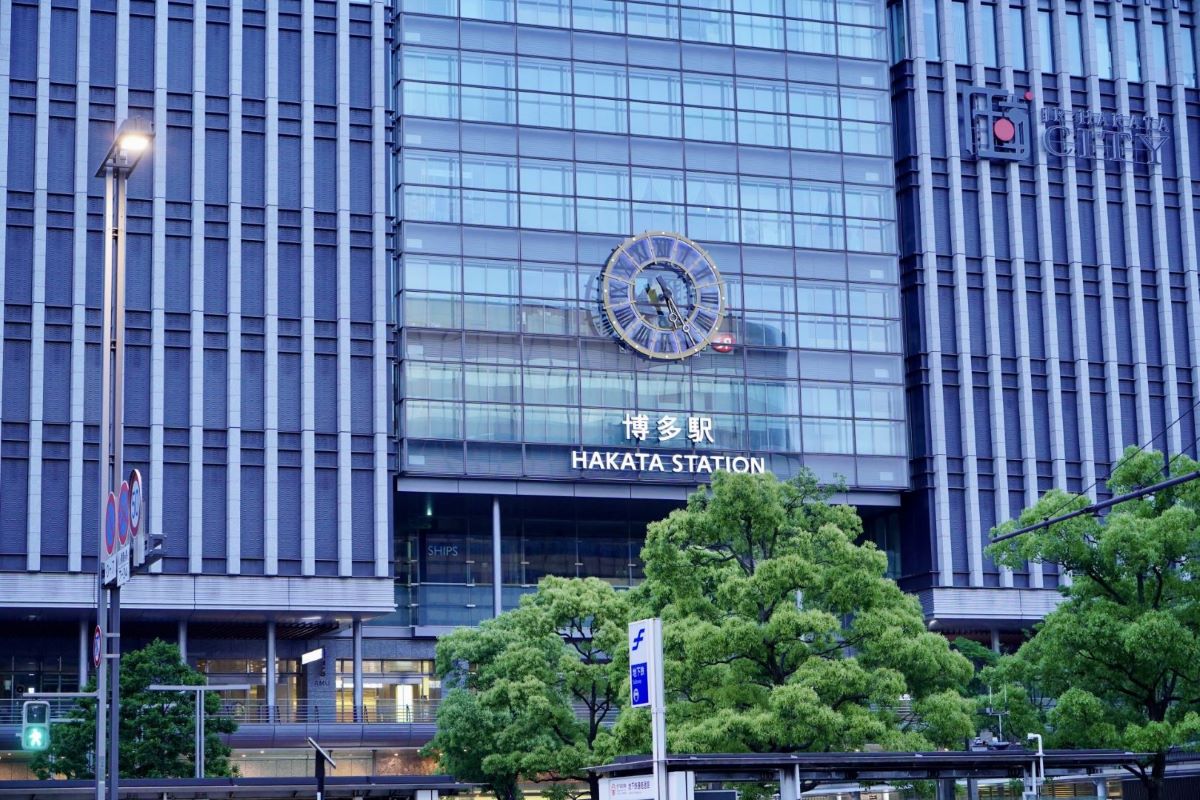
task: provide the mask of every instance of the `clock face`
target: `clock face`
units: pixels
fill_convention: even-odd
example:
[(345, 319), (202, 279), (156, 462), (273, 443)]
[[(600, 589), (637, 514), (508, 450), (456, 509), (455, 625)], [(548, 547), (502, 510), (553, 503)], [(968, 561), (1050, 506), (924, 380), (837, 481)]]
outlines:
[(602, 305), (608, 322), (623, 342), (645, 356), (658, 359), (681, 359), (694, 354), (709, 345), (721, 324), (725, 308), (725, 290), (714, 261), (698, 246), (680, 235), (667, 233), (645, 233), (629, 239), (616, 248), (605, 266), (600, 283)]

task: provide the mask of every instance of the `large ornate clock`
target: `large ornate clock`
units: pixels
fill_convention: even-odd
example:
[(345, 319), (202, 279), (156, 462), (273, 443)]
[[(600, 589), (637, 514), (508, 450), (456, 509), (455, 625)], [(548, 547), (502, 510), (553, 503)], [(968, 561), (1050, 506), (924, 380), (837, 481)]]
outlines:
[(705, 251), (685, 237), (671, 233), (649, 232), (628, 239), (615, 249), (604, 267), (600, 282), (601, 303), (607, 322), (621, 341), (641, 354), (654, 359), (682, 359), (698, 352), (710, 344), (720, 328), (725, 309), (725, 289), (715, 263)]

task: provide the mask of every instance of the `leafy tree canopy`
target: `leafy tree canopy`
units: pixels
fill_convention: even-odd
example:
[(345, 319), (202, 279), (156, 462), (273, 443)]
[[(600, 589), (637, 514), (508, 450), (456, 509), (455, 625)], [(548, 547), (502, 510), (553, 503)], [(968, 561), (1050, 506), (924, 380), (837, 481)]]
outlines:
[[(857, 544), (862, 522), (852, 507), (828, 504), (829, 494), (809, 472), (785, 483), (772, 476), (716, 473), (709, 490), (693, 493), (686, 507), (649, 526), (644, 554), (646, 581), (637, 591), (640, 615), (664, 618), (669, 750), (676, 752), (714, 752), (846, 750), (877, 742), (890, 750), (959, 745), (974, 732), (971, 702), (958, 693), (973, 674), (969, 661), (951, 650), (943, 637), (926, 630), (919, 603), (886, 578), (886, 556), (871, 543)], [(627, 711), (616, 725), (617, 746), (626, 752), (649, 751), (646, 712)], [(917, 717), (896, 712), (906, 695)]]
[[(191, 777), (195, 772), (195, 705), (193, 693), (149, 691), (150, 684), (199, 685), (205, 683), (204, 676), (182, 662), (178, 646), (156, 640), (146, 647), (121, 655), (120, 773), (123, 778)], [(30, 766), (42, 781), (60, 774), (69, 779), (94, 778), (92, 759), (95, 746), (96, 700), (83, 700), (68, 716), (70, 721), (53, 724), (50, 749), (36, 756)], [(219, 736), (237, 730), (233, 719), (219, 715), (220, 699), (216, 694), (205, 693), (205, 774), (211, 777), (231, 776), (234, 772), (229, 760), (230, 749)], [(96, 691), (94, 676), (83, 691)]]
[(542, 580), (536, 593), (524, 597), (519, 608), (482, 623), (478, 628), (462, 628), (438, 641), (435, 667), (449, 689), (439, 707), (437, 734), (423, 752), (439, 756), (440, 768), (461, 779), (485, 783), (500, 800), (519, 798), (521, 780), (543, 781), (586, 780), (583, 768), (598, 761), (594, 749), (610, 736), (607, 726), (619, 713), (621, 677), (613, 671), (611, 654), (624, 650), (629, 609), (628, 598), (598, 579), (568, 579), (549, 577)]
[[(1192, 571), (1200, 552), (1200, 481), (1192, 481), (1117, 505), (1105, 516), (1085, 514), (994, 545), (988, 550), (999, 563), (1018, 569), (1028, 561), (1054, 563), (1073, 577), (1061, 590), (1066, 600), (1039, 625), (1035, 634), (1015, 655), (1011, 669), (1029, 676), (1055, 704), (1048, 716), (1052, 745), (1068, 747), (1118, 747), (1156, 754), (1142, 777), (1153, 799), (1160, 795), (1168, 748), (1195, 743), (1200, 732), (1200, 583)], [(1115, 496), (1164, 481), (1162, 454), (1128, 448), (1107, 485)], [(1088, 497), (1051, 491), (1016, 520), (996, 529), (998, 534), (1088, 506)], [(1180, 456), (1170, 462), (1170, 476), (1196, 472), (1198, 463)]]

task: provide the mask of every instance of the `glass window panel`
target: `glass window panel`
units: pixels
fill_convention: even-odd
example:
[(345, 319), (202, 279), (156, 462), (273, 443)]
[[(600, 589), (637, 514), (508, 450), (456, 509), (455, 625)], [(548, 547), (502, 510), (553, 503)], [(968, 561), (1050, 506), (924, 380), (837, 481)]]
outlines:
[(578, 373), (574, 370), (533, 368), (526, 367), (524, 377), (526, 402), (539, 404), (576, 406), (579, 402), (579, 384)]
[(1015, 69), (1022, 70), (1027, 69), (1026, 49), (1026, 40), (1024, 26), (1024, 8), (1013, 6), (1008, 9), (1008, 51), (1010, 63)]
[(855, 431), (858, 454), (871, 455), (904, 455), (903, 425), (899, 423), (878, 421), (861, 421), (855, 421)]
[(517, 225), (517, 197), (516, 193), (462, 190), (463, 208), (463, 222), (471, 225), (513, 226)]
[(1067, 68), (1071, 75), (1080, 76), (1085, 75), (1082, 38), (1082, 24), (1081, 17), (1077, 14), (1066, 14), (1066, 28), (1064, 35), (1067, 54)]
[(497, 123), (514, 123), (516, 119), (516, 94), (511, 90), (464, 86), (461, 90), (462, 119), (470, 121), (481, 121)]
[(837, 43), (836, 26), (832, 24), (808, 20), (790, 20), (786, 20), (786, 44), (788, 50), (799, 52), (807, 52), (829, 54), (837, 52)]
[(791, 188), (788, 181), (750, 178), (742, 178), (740, 183), (741, 193), (741, 203), (743, 207), (768, 210), (785, 211), (791, 211)]
[(817, 249), (842, 249), (844, 241), (844, 224), (842, 219), (838, 218), (796, 214), (794, 218), (794, 239), (796, 246)]
[(847, 292), (844, 286), (836, 284), (825, 284), (801, 282), (797, 284), (798, 296), (798, 310), (802, 313), (845, 315), (847, 311)]
[(882, 60), (887, 58), (887, 42), (885, 29), (879, 28), (868, 28), (837, 25), (838, 55), (860, 58)]
[(837, 17), (839, 22), (857, 25), (865, 25), (883, 28), (884, 24), (884, 6), (874, 0), (838, 0), (833, 4), (837, 10)]
[(459, 193), (457, 189), (411, 186), (405, 186), (404, 191), (404, 214), (407, 219), (446, 222), (460, 222), (459, 207)]
[(1137, 20), (1126, 19), (1122, 21), (1124, 40), (1125, 72), (1124, 78), (1131, 81), (1141, 81), (1141, 66), (1142, 62), (1138, 32), (1138, 24)]
[(574, 333), (574, 324), (577, 307), (575, 302), (559, 299), (530, 299), (521, 304), (521, 316), (524, 330), (529, 333), (569, 335)]
[(842, 186), (835, 184), (812, 182), (792, 181), (794, 210), (799, 213), (827, 215), (839, 215), (843, 213), (842, 196)]
[(634, 200), (669, 203), (684, 203), (684, 174), (678, 171), (635, 167), (632, 171), (632, 191)]
[(888, 189), (862, 186), (846, 186), (844, 192), (845, 210), (846, 216), (882, 219), (889, 219), (894, 217), (893, 193)]
[(1180, 27), (1179, 32), (1178, 46), (1181, 57), (1181, 66), (1183, 73), (1181, 80), (1188, 86), (1194, 87), (1198, 85), (1197, 74), (1197, 64), (1194, 43), (1194, 28)]
[(800, 400), (802, 413), (809, 416), (838, 417), (848, 416), (851, 411), (851, 387), (847, 385), (806, 383), (801, 387)]
[(839, 125), (837, 120), (808, 117), (800, 117), (790, 116), (791, 143), (794, 148), (803, 149), (835, 151), (840, 150), (839, 135)]
[(799, 424), (795, 418), (775, 416), (749, 416), (748, 421), (748, 447), (754, 451), (798, 451), (800, 447)]
[(783, 49), (785, 40), (784, 22), (782, 18), (745, 14), (734, 13), (733, 18), (734, 45), (771, 49)]
[(403, 97), (404, 113), (413, 116), (423, 116), (445, 118), (453, 118), (458, 116), (457, 90), (454, 86), (406, 80), (403, 84)]
[(474, 19), (484, 19), (505, 22), (512, 21), (514, 17), (513, 5), (512, 0), (460, 0), (460, 12), (464, 17)]
[(511, 403), (519, 403), (521, 398), (520, 368), (491, 365), (485, 367), (472, 365), (466, 365), (463, 369), (465, 389), (465, 400), (488, 401)]
[(478, 404), (467, 403), (465, 407), (466, 438), (471, 441), (520, 441), (520, 407), (512, 405)]
[(791, 246), (793, 241), (793, 231), (790, 214), (776, 212), (743, 210), (741, 214), (742, 232), (742, 241), (747, 244), (756, 244), (774, 246)]
[(802, 422), (803, 445), (806, 452), (845, 453), (853, 453), (853, 428), (850, 420), (825, 419), (815, 419), (805, 418)]
[(457, 156), (451, 155), (407, 151), (404, 156), (404, 179), (406, 183), (429, 184), (444, 186), (459, 186), (459, 164)]
[(464, 299), (464, 326), (471, 329), (501, 331), (519, 331), (518, 318), (518, 309), (509, 298), (498, 299), (481, 296), (467, 295)]
[(569, 27), (570, 4), (561, 0), (517, 0), (517, 22), (522, 23), (555, 27)]
[(928, 59), (937, 60), (941, 59), (937, 5), (937, 0), (922, 0), (922, 15), (924, 34), (925, 55)]
[(796, 340), (796, 319), (793, 315), (769, 312), (746, 311), (743, 315), (743, 331), (740, 340), (747, 345), (757, 345), (777, 347), (792, 346)]
[(524, 411), (525, 433), (525, 441), (551, 443), (575, 443), (578, 439), (578, 435), (570, 418), (574, 412), (566, 409), (532, 406), (525, 406)]
[(636, 101), (630, 101), (629, 106), (629, 132), (638, 135), (680, 138), (683, 130), (681, 110), (677, 107)]
[(848, 153), (875, 155), (887, 155), (891, 152), (890, 126), (880, 124), (847, 120), (842, 122), (842, 139), (844, 151)]
[(575, 128), (582, 130), (589, 130), (616, 133), (626, 133), (628, 109), (626, 101), (578, 96), (575, 100)]
[(573, 0), (573, 26), (580, 29), (617, 33), (624, 33), (622, 4), (616, 0)]
[(798, 342), (799, 346), (814, 349), (828, 349), (844, 350), (849, 348), (849, 331), (847, 319), (830, 317), (801, 315), (798, 319), (799, 325)]
[(788, 118), (783, 115), (769, 114), (745, 111), (738, 111), (737, 115), (738, 133), (738, 141), (743, 144), (772, 147), (786, 147), (788, 143)]
[(516, 88), (515, 71), (515, 57), (507, 55), (468, 53), (464, 52), (461, 56), (461, 65), (462, 83), (466, 84), (511, 89)]
[(443, 400), (462, 400), (462, 375), (460, 366), (414, 361), (404, 362), (405, 397), (438, 399)]
[(747, 13), (768, 15), (778, 17), (784, 16), (784, 5), (783, 0), (734, 0), (732, 6), (734, 11)]
[(573, 195), (574, 171), (571, 163), (522, 159), (520, 165), (521, 191), (543, 194)]
[(724, 209), (712, 208), (689, 207), (686, 214), (688, 234), (690, 238), (701, 240), (726, 241), (736, 241), (738, 236), (737, 231), (737, 216)]
[(996, 6), (984, 4), (979, 6), (980, 10), (980, 36), (983, 49), (983, 59), (985, 66), (994, 68), (999, 67), (997, 33)]
[(440, 439), (462, 439), (462, 404), (411, 400), (406, 400), (404, 404), (405, 408), (405, 428), (404, 435), (409, 438)]
[(449, 292), (461, 291), (461, 264), (455, 259), (438, 260), (416, 256), (405, 256), (403, 263), (405, 280), (403, 288)]
[(575, 268), (569, 265), (552, 265), (529, 263), (523, 263), (520, 270), (523, 294), (527, 296), (557, 298), (572, 298), (577, 294), (574, 289)]
[(574, 199), (570, 198), (530, 195), (522, 195), (520, 200), (521, 208), (521, 223), (523, 227), (563, 230), (569, 230), (575, 221), (575, 206)]
[(1107, 79), (1114, 79), (1112, 40), (1110, 19), (1104, 17), (1096, 17), (1094, 28), (1094, 46), (1096, 57), (1096, 63), (1095, 68), (1099, 77)]
[(696, 374), (692, 379), (695, 408), (714, 412), (741, 412), (745, 410), (745, 386), (743, 381), (733, 377), (712, 376)]
[(463, 154), (461, 158), (462, 162), (462, 177), (463, 185), (473, 188), (512, 191), (516, 189), (516, 159), (467, 154)]
[(1153, 66), (1154, 70), (1153, 79), (1157, 84), (1166, 84), (1170, 83), (1168, 64), (1170, 45), (1167, 25), (1162, 23), (1153, 23), (1153, 30), (1154, 36), (1153, 40), (1157, 50), (1153, 55)]
[(511, 295), (518, 294), (517, 269), (516, 263), (472, 260), (466, 260), (464, 264), (464, 284), (472, 293)]
[(834, 20), (834, 3), (827, 0), (785, 0), (786, 16), (830, 21)]
[[(588, 404), (621, 408), (632, 408), (636, 405), (634, 373), (594, 370), (582, 370), (581, 375), (581, 385), (584, 399)], [(612, 416), (607, 411), (605, 415)]]
[(585, 197), (598, 197), (625, 200), (629, 200), (629, 169), (624, 167), (610, 167), (597, 164), (579, 164), (575, 168), (575, 192)]
[(956, 62), (964, 64), (970, 63), (969, 38), (967, 23), (967, 12), (966, 3), (961, 0), (955, 0), (951, 4), (951, 22), (954, 34), (954, 50), (953, 57)]
[(880, 220), (868, 220), (848, 218), (845, 223), (846, 246), (848, 250), (863, 252), (882, 253), (894, 252), (896, 247), (895, 232), (895, 222)]
[(689, 138), (703, 140), (732, 142), (735, 138), (735, 112), (727, 109), (685, 107), (684, 111), (685, 129), (685, 135)]
[(459, 63), (457, 55), (452, 52), (416, 48), (409, 46), (404, 49), (402, 57), (403, 78), (410, 80), (449, 83), (458, 83)]
[(581, 95), (588, 95), (609, 98), (626, 98), (626, 73), (624, 68), (618, 67), (609, 67), (592, 64), (576, 63), (574, 69), (575, 93)]
[(779, 82), (743, 79), (739, 79), (736, 86), (737, 106), (741, 109), (775, 113), (787, 113), (788, 94), (786, 86)]
[(684, 102), (691, 105), (712, 106), (722, 108), (732, 108), (734, 104), (735, 93), (733, 79), (729, 77), (710, 76), (685, 73), (683, 83)]
[(633, 230), (682, 230), (685, 226), (685, 215), (683, 206), (662, 204), (640, 203), (635, 202), (632, 207)]
[[(622, 418), (609, 409), (585, 409), (581, 409), (582, 431), (582, 444), (591, 446), (606, 445), (624, 446), (628, 444), (622, 422)], [(618, 407), (626, 407), (621, 404), (612, 404)]]
[(873, 286), (852, 284), (849, 288), (849, 302), (850, 314), (856, 316), (895, 318), (899, 316), (898, 309), (898, 298), (894, 289), (888, 286)]
[(462, 320), (461, 297), (456, 295), (404, 292), (404, 325), (418, 327), (452, 328), (460, 326)]
[(878, 352), (898, 352), (900, 348), (900, 330), (899, 321), (858, 319), (853, 317), (850, 322), (851, 342), (853, 349), (861, 351)]
[(775, 414), (784, 415), (795, 414), (799, 411), (798, 390), (796, 383), (772, 382), (757, 380), (748, 380), (747, 385), (747, 409), (752, 413)]
[(790, 110), (792, 114), (835, 118), (839, 117), (838, 93), (836, 88), (803, 84), (791, 84), (789, 88)]
[(1054, 30), (1052, 12), (1044, 10), (1038, 10), (1040, 55), (1040, 71), (1047, 73), (1055, 72), (1057, 68), (1055, 56), (1054, 37)]
[(854, 412), (857, 417), (900, 420), (904, 418), (904, 402), (903, 391), (901, 387), (879, 386), (860, 386), (854, 386)]
[(520, 123), (524, 125), (562, 128), (571, 127), (571, 98), (567, 96), (520, 91), (518, 95), (518, 118)]
[(730, 44), (732, 40), (732, 22), (729, 13), (689, 8), (682, 8), (681, 13), (681, 35), (684, 40), (689, 41), (717, 44)]
[(842, 88), (841, 93), (841, 114), (842, 118), (879, 122), (888, 122), (890, 118), (890, 106), (889, 95), (885, 92)]
[(620, 233), (629, 230), (630, 210), (630, 202), (623, 200), (604, 200), (589, 198), (579, 198), (577, 202), (577, 229), (582, 232), (601, 233)]
[(677, 103), (681, 101), (681, 82), (678, 74), (658, 70), (640, 69), (630, 68), (628, 77), (630, 98), (647, 101)]
[(711, 173), (702, 173), (688, 172), (686, 177), (687, 183), (687, 201), (691, 204), (710, 206), (711, 205), (731, 207), (737, 207), (737, 180), (736, 176), (719, 175)]
[(665, 369), (652, 373), (642, 373), (637, 375), (638, 409), (648, 412), (685, 411), (690, 408), (690, 383), (685, 373), (678, 369)]
[(674, 39), (679, 37), (680, 26), (679, 19), (679, 10), (675, 7), (644, 3), (629, 2), (625, 11), (629, 35)]

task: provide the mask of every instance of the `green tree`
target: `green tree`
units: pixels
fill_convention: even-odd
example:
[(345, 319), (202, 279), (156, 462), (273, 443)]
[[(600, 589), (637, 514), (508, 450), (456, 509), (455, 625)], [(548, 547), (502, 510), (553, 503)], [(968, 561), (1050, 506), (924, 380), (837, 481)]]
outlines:
[[(125, 778), (189, 777), (194, 774), (195, 710), (194, 693), (158, 692), (147, 689), (152, 684), (200, 685), (205, 683), (204, 676), (181, 661), (180, 652), (176, 645), (156, 640), (144, 648), (121, 655), (120, 774)], [(95, 700), (84, 700), (68, 714), (69, 721), (52, 725), (51, 747), (32, 761), (31, 768), (42, 781), (61, 774), (70, 779), (94, 778), (91, 762), (95, 745), (96, 705)], [(221, 700), (215, 694), (205, 693), (206, 728), (205, 747), (205, 774), (210, 777), (229, 776), (234, 772), (229, 760), (230, 748), (222, 742), (220, 735), (234, 732), (235, 721), (219, 714)], [(84, 691), (95, 691), (95, 678), (88, 683)]]
[[(669, 748), (675, 752), (736, 752), (849, 750), (874, 742), (890, 748), (960, 746), (973, 731), (971, 701), (958, 693), (973, 674), (969, 661), (951, 650), (943, 636), (926, 631), (920, 604), (885, 577), (887, 557), (871, 543), (857, 544), (863, 526), (853, 507), (829, 504), (830, 493), (808, 472), (784, 483), (770, 475), (714, 474), (710, 489), (693, 493), (686, 507), (649, 526), (644, 553), (646, 580), (637, 591), (641, 614), (664, 618)], [(648, 751), (647, 714), (628, 709), (615, 727), (616, 745), (627, 752)], [(915, 714), (901, 715), (898, 709), (908, 699)]]
[(969, 638), (957, 637), (951, 646), (970, 660), (976, 672), (968, 687), (968, 693), (975, 697), (976, 729), (994, 731), (1000, 738), (1011, 741), (1024, 741), (1025, 734), (1044, 731), (1045, 724), (1040, 713), (1041, 705), (1031, 693), (1030, 681), (1018, 665), (1010, 660), (1003, 661), (1000, 654)]
[[(999, 563), (1018, 569), (1028, 561), (1056, 564), (1073, 579), (1060, 589), (1065, 600), (1038, 625), (1035, 635), (1013, 656), (1014, 665), (1035, 679), (1043, 692), (1057, 701), (1048, 715), (1052, 745), (1071, 747), (1118, 747), (1155, 754), (1140, 774), (1151, 799), (1161, 797), (1167, 753), (1172, 747), (1194, 745), (1200, 732), (1200, 585), (1193, 570), (1200, 552), (1200, 482), (1192, 481), (1117, 505), (1105, 516), (1088, 513), (994, 545), (988, 550)], [(1163, 481), (1162, 454), (1128, 448), (1107, 485), (1116, 496)], [(998, 534), (1088, 506), (1089, 499), (1055, 490), (1048, 493), (1017, 520), (996, 529)], [(1182, 457), (1171, 460), (1171, 476), (1197, 471), (1197, 463)]]
[[(617, 717), (622, 686), (610, 654), (624, 649), (629, 610), (628, 598), (598, 579), (569, 579), (549, 577), (542, 580), (536, 593), (524, 597), (519, 608), (482, 623), (478, 628), (462, 628), (438, 641), (435, 667), (449, 689), (438, 710), (436, 735), (423, 752), (438, 756), (440, 768), (461, 779), (483, 783), (500, 800), (516, 800), (521, 796), (520, 781), (550, 782), (553, 794), (563, 794), (561, 782), (589, 780), (583, 768), (597, 762), (596, 747), (609, 735), (607, 726)], [(596, 780), (590, 783), (593, 800), (598, 797)]]

